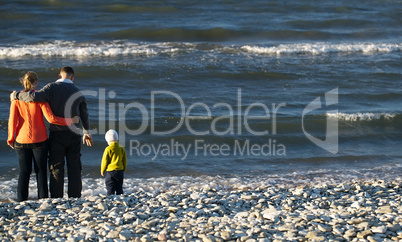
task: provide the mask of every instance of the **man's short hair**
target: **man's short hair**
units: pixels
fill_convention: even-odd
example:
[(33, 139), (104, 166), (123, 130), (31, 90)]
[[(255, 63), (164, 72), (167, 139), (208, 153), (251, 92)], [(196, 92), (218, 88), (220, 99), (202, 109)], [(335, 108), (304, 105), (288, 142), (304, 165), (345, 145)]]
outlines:
[(63, 66), (60, 72), (61, 73), (63, 72), (67, 74), (68, 77), (72, 77), (70, 76), (74, 75), (74, 71), (72, 67), (68, 66), (64, 66), (64, 68)]

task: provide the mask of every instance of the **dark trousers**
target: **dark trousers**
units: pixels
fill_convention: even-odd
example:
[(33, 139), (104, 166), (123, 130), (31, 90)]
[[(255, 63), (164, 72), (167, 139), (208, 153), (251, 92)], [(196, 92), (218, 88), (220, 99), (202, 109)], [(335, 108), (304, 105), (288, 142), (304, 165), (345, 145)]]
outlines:
[(124, 171), (122, 170), (118, 170), (120, 171), (106, 171), (105, 178), (105, 183), (107, 190), (107, 195), (118, 195), (123, 194), (123, 187)]
[(15, 148), (17, 156), (19, 160), (19, 165), (20, 169), (17, 192), (17, 201), (21, 202), (28, 199), (29, 189), (29, 185), (30, 175), (32, 171), (32, 162), (33, 162), (36, 175), (38, 195), (39, 199), (48, 197), (47, 170), (47, 164), (48, 148), (47, 141), (42, 142), (30, 144), (21, 144), (17, 142), (15, 144)]
[(64, 178), (65, 170), (64, 172), (65, 163), (67, 163), (68, 183), (68, 197), (81, 197), (82, 186), (81, 173), (81, 155), (80, 151), (81, 147), (81, 136), (74, 133), (68, 130), (69, 131), (51, 131), (49, 137), (49, 168), (51, 173), (50, 178), (50, 194), (52, 198), (58, 198), (63, 197), (64, 189)]

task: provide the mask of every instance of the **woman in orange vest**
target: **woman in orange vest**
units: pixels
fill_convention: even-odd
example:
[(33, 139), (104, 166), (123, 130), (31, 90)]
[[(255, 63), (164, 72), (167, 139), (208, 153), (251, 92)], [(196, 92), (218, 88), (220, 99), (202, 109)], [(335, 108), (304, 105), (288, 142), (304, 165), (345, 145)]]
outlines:
[[(46, 127), (43, 118), (43, 114), (48, 122), (59, 125), (69, 126), (73, 123), (79, 123), (79, 117), (67, 118), (56, 117), (53, 113), (48, 103), (38, 102), (25, 103), (21, 101), (16, 100), (11, 102), (10, 110), (10, 114), (8, 126), (8, 138), (7, 142), (10, 147), (16, 150), (20, 169), (17, 193), (17, 201), (24, 201), (28, 199), (29, 181), (32, 170), (32, 160), (33, 162), (37, 180), (38, 198), (48, 198), (47, 169), (48, 146), (47, 141), (48, 137)], [(20, 80), (25, 89), (23, 92), (35, 91), (38, 83), (38, 78), (35, 72), (30, 71)]]

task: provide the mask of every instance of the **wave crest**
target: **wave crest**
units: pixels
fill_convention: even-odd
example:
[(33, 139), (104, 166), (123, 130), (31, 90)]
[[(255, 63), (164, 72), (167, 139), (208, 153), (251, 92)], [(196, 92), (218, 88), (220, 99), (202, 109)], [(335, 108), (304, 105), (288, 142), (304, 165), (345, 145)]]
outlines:
[(25, 56), (44, 57), (59, 56), (63, 57), (74, 56), (84, 57), (95, 56), (108, 56), (131, 55), (138, 55), (142, 54), (147, 55), (152, 55), (157, 54), (157, 51), (149, 45), (143, 45), (136, 43), (113, 42), (105, 43), (77, 43), (73, 41), (55, 41), (50, 43), (43, 43), (31, 45), (19, 45), (7, 47), (0, 47), (0, 57), (6, 57), (13, 58)]
[(228, 46), (216, 45), (209, 45), (206, 49), (204, 44), (196, 43), (175, 43), (171, 42), (151, 43), (145, 43), (122, 41), (99, 42), (89, 43), (78, 43), (74, 41), (61, 41), (57, 41), (27, 45), (18, 45), (0, 46), (0, 58), (14, 58), (27, 56), (38, 57), (82, 57), (105, 56), (110, 57), (128, 55), (149, 55), (186, 53), (190, 53), (196, 51), (219, 54), (220, 53), (226, 53), (241, 54), (243, 53), (275, 55), (288, 54), (307, 54), (314, 55), (330, 53), (362, 53), (366, 54), (382, 52), (397, 52), (402, 50), (402, 43), (345, 43), (341, 44), (323, 43), (313, 43), (283, 44), (269, 47), (245, 45), (241, 46), (233, 45)]
[(289, 54), (308, 54), (315, 55), (329, 53), (364, 53), (366, 54), (380, 52), (387, 52), (402, 51), (402, 44), (398, 43), (381, 43), (377, 44), (373, 43), (345, 43), (341, 44), (321, 43), (302, 43), (300, 44), (281, 44), (277, 46), (267, 47), (244, 45), (241, 49), (247, 52), (258, 54), (270, 54), (274, 55)]
[(359, 121), (368, 121), (384, 119), (385, 120), (389, 120), (395, 118), (398, 114), (388, 113), (342, 113), (326, 113), (327, 117), (331, 118), (335, 118), (339, 120), (346, 121), (354, 121), (352, 122)]

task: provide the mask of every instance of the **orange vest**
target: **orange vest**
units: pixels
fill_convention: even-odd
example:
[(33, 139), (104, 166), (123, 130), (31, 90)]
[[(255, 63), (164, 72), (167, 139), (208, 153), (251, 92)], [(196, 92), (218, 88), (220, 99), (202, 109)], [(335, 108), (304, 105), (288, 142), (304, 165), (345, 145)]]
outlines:
[(71, 126), (71, 119), (58, 117), (54, 115), (50, 107), (49, 103), (39, 102), (33, 102), (27, 103), (17, 100), (11, 102), (10, 110), (10, 114), (8, 126), (8, 138), (7, 143), (11, 144), (15, 141), (22, 144), (26, 144), (37, 143), (45, 141), (48, 137), (46, 127), (43, 118), (43, 114), (48, 122), (54, 124), (64, 126)]

